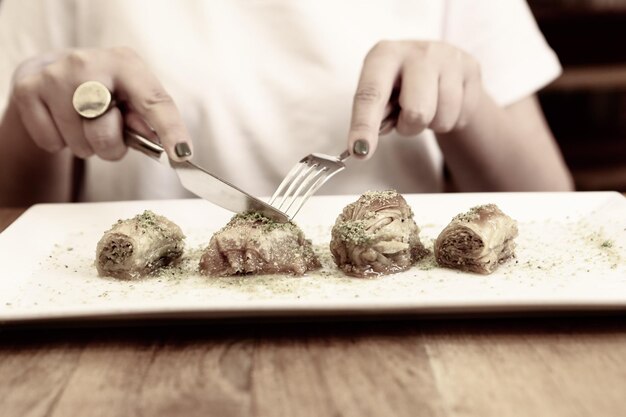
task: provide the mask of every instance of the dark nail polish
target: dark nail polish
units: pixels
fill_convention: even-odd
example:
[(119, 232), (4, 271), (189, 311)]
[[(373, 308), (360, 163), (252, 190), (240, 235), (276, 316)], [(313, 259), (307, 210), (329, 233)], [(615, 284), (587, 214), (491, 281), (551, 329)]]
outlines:
[(360, 156), (364, 156), (368, 155), (369, 151), (369, 144), (366, 140), (360, 139), (356, 141), (355, 140), (353, 147), (353, 153), (356, 155)]
[(191, 150), (188, 144), (189, 143), (182, 142), (181, 143), (177, 143), (175, 146), (175, 152), (178, 157), (182, 158), (187, 157), (192, 155)]

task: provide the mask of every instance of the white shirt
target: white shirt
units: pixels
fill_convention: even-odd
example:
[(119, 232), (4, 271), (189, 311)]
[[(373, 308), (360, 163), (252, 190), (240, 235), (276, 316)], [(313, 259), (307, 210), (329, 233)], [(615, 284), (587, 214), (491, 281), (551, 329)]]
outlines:
[[(136, 50), (174, 98), (194, 139), (194, 162), (255, 195), (271, 195), (293, 163), (311, 152), (338, 154), (345, 149), (353, 96), (364, 56), (375, 43), (383, 39), (441, 40), (470, 52), (481, 64), (484, 87), (497, 102), (505, 106), (531, 94), (555, 78), (561, 72), (557, 58), (540, 33), (524, 0), (299, 0), (108, 0), (104, 1), (56, 0), (4, 0), (0, 5), (0, 110), (6, 105), (12, 72), (21, 61), (46, 51), (76, 47), (130, 46)], [(366, 190), (395, 188), (401, 192), (436, 192), (442, 189), (442, 157), (431, 131), (410, 139), (386, 135), (370, 162), (353, 162), (319, 191), (323, 193), (358, 194)], [(187, 197), (172, 171), (131, 150), (121, 162), (107, 162), (94, 157), (88, 160), (82, 199), (92, 201), (122, 199)]]

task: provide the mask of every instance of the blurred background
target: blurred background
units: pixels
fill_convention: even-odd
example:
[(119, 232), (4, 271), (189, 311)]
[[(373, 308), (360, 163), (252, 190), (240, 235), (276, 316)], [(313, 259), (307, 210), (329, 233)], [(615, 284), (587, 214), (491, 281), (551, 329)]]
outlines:
[(567, 163), (573, 174), (578, 190), (617, 190), (626, 193), (626, 0), (528, 0), (533, 12), (548, 42), (558, 55), (564, 68), (564, 74), (541, 93), (540, 98), (547, 120), (559, 143)]
[(564, 68), (564, 74), (540, 93), (540, 100), (549, 124), (556, 137), (568, 165), (573, 174), (577, 190), (614, 190), (626, 192), (626, 0), (527, 0), (548, 42), (558, 55)]

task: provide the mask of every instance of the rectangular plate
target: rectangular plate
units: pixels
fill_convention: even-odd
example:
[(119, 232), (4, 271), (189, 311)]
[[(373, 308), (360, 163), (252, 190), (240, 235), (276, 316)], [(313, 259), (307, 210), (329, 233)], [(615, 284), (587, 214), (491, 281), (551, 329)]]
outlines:
[[(429, 249), (438, 234), (454, 215), (478, 204), (495, 203), (506, 213), (519, 221), (520, 234), (517, 240), (517, 259), (503, 265), (493, 274), (485, 276), (439, 268), (431, 256), (406, 272), (374, 279), (361, 279), (344, 276), (333, 264), (328, 247), (331, 226), (345, 205), (355, 200), (356, 196), (324, 196), (312, 198), (296, 219), (320, 254), (325, 268), (302, 277), (280, 276), (206, 278), (194, 272), (199, 254), (212, 235), (230, 219), (230, 213), (201, 200), (183, 200), (41, 205), (33, 206), (0, 235), (0, 322), (11, 323), (55, 320), (92, 320), (194, 318), (200, 319), (408, 314), (417, 315), (428, 314), (515, 313), (557, 311), (626, 311), (626, 199), (617, 192), (584, 193), (421, 194), (405, 196), (414, 211), (422, 240)], [(122, 281), (98, 277), (94, 265), (96, 244), (102, 235), (117, 219), (131, 217), (148, 208), (180, 224), (187, 237), (187, 274), (174, 269), (137, 281)]]

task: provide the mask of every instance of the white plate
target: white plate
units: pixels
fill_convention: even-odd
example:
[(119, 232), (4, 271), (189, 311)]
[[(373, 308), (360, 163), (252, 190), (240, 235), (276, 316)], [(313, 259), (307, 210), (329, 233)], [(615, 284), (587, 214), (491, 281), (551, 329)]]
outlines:
[(348, 278), (333, 266), (328, 249), (330, 230), (338, 214), (345, 205), (355, 200), (355, 196), (324, 196), (311, 199), (296, 219), (323, 257), (324, 270), (301, 277), (280, 276), (207, 278), (195, 274), (166, 274), (132, 282), (98, 277), (94, 265), (95, 247), (103, 232), (119, 218), (128, 218), (146, 209), (165, 215), (181, 226), (186, 235), (190, 258), (187, 267), (193, 271), (200, 248), (206, 245), (213, 233), (228, 221), (230, 214), (204, 201), (183, 200), (44, 205), (35, 205), (0, 235), (0, 322), (10, 323), (30, 321), (94, 319), (178, 318), (273, 317), (382, 315), (386, 314), (495, 313), (557, 311), (626, 310), (626, 199), (617, 193), (586, 193), (421, 194), (405, 196), (414, 211), (424, 244), (432, 248), (432, 241), (454, 215), (478, 204), (493, 202), (519, 222), (517, 259), (507, 263), (488, 277), (436, 267), (431, 257), (406, 272), (374, 279)]

